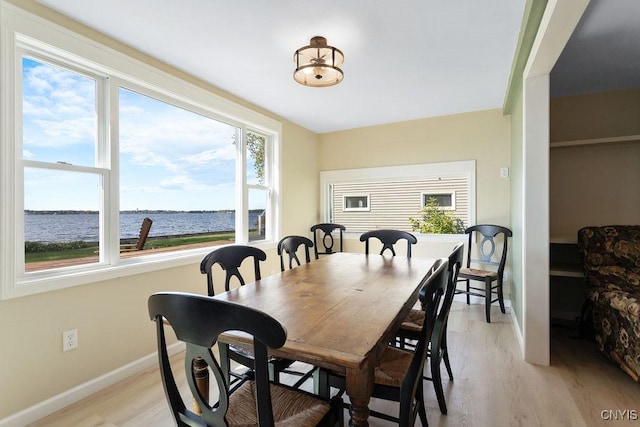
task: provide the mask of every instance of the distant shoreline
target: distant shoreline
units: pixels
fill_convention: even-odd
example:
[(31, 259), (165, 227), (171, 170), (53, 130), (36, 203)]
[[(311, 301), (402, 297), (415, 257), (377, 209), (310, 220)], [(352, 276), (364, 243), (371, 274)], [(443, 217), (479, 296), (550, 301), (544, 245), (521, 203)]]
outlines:
[[(120, 214), (150, 214), (148, 215), (156, 214), (197, 213), (235, 213), (235, 209), (222, 209), (220, 210), (189, 210), (185, 211), (179, 210), (128, 210), (120, 211)], [(99, 214), (99, 211), (87, 210), (24, 210), (25, 215), (50, 215), (54, 214), (58, 215), (73, 214)], [(250, 209), (249, 212), (255, 213), (264, 211), (264, 209)]]

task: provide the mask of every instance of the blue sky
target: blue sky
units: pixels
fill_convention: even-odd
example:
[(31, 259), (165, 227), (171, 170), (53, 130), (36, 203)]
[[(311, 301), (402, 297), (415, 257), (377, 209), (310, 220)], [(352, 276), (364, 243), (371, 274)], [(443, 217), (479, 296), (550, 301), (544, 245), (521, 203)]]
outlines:
[[(120, 209), (216, 210), (234, 208), (235, 147), (233, 143), (234, 127), (123, 88), (119, 88), (120, 190)], [(90, 78), (25, 58), (23, 64), (23, 155), (25, 159), (53, 162), (66, 162), (76, 165), (95, 166), (97, 124), (95, 81)], [(95, 175), (28, 169), (25, 175), (25, 209), (37, 210), (82, 209), (97, 210), (99, 206), (98, 193), (99, 183)], [(248, 173), (255, 174), (251, 166)]]

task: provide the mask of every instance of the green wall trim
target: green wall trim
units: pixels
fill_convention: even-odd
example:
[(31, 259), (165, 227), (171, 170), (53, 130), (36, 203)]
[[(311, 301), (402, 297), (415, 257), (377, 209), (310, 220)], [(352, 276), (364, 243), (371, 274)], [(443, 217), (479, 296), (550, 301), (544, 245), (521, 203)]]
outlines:
[(523, 77), (523, 73), (539, 28), (548, 0), (527, 0), (523, 16), (523, 21), (520, 32), (509, 79), (503, 107), (503, 111), (504, 115), (511, 114), (518, 87), (521, 87), (521, 82)]

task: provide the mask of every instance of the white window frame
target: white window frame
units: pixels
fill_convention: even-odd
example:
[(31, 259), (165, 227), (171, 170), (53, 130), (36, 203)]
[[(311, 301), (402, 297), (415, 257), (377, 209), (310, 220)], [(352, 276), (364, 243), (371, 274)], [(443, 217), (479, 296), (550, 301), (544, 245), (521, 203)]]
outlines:
[(114, 214), (103, 208), (110, 205), (110, 189), (114, 186), (112, 169), (109, 160), (108, 128), (104, 125), (108, 122), (107, 101), (110, 86), (107, 76), (97, 70), (70, 58), (63, 58), (50, 52), (39, 43), (34, 43), (18, 34), (15, 45), (15, 54), (16, 68), (14, 84), (15, 90), (15, 115), (16, 119), (15, 138), (7, 143), (16, 145), (16, 153), (23, 152), (22, 114), (17, 114), (23, 107), (22, 57), (29, 57), (39, 62), (93, 79), (96, 83), (96, 98), (97, 128), (95, 153), (97, 158), (93, 165), (77, 165), (61, 162), (55, 163), (47, 161), (29, 160), (18, 156), (15, 179), (16, 202), (15, 229), (15, 261), (16, 276), (19, 283), (26, 280), (64, 273), (68, 271), (91, 269), (109, 264), (118, 257), (119, 251), (111, 252), (106, 250), (112, 246), (110, 242), (119, 240), (118, 229), (114, 227), (115, 233), (104, 233), (99, 240), (100, 259), (97, 263), (85, 264), (67, 268), (57, 268), (56, 272), (50, 271), (25, 273), (24, 237), (24, 186), (23, 177), (26, 168), (43, 169), (71, 172), (81, 172), (98, 176), (103, 185), (102, 192), (99, 197), (100, 202), (99, 221), (100, 235), (105, 228), (109, 218)]
[(420, 209), (427, 205), (426, 204), (428, 200), (429, 196), (450, 195), (452, 203), (448, 206), (438, 206), (438, 209), (442, 210), (455, 211), (456, 207), (456, 201), (455, 197), (456, 197), (455, 191), (431, 191), (421, 192), (421, 202)]
[[(266, 191), (267, 197), (267, 212), (274, 212), (276, 208), (274, 200), (272, 187), (273, 175), (272, 165), (275, 163), (270, 160), (273, 158), (273, 136), (252, 128), (243, 127), (242, 134), (243, 134), (241, 148), (245, 155), (237, 157), (242, 160), (242, 166), (237, 168), (242, 174), (242, 186), (243, 190), (242, 197), (242, 204), (247, 207), (241, 212), (248, 212), (248, 196), (249, 190), (253, 189)], [(265, 138), (265, 157), (264, 184), (248, 184), (246, 181), (247, 174), (245, 157), (247, 152), (247, 136), (248, 132), (257, 133)], [(236, 230), (242, 230), (242, 234), (239, 239), (245, 243), (249, 242), (249, 230), (248, 215), (242, 215), (240, 219), (236, 215)], [(274, 233), (273, 225), (267, 217), (265, 241), (276, 241), (276, 236)], [(239, 220), (243, 222), (239, 228), (238, 225)], [(250, 241), (254, 244), (261, 241)]]
[[(371, 210), (370, 199), (370, 194), (344, 194), (343, 197), (343, 206), (342, 210), (345, 212), (355, 211), (358, 212), (368, 212)], [(351, 197), (366, 198), (366, 206), (360, 207), (356, 207), (348, 208), (346, 207), (347, 203), (347, 199)]]
[[(79, 68), (109, 77), (109, 97), (117, 96), (118, 85), (128, 88), (137, 87), (144, 95), (168, 97), (173, 105), (182, 105), (193, 111), (199, 111), (209, 117), (268, 136), (270, 140), (270, 152), (267, 161), (272, 160), (269, 173), (269, 206), (272, 212), (268, 219), (268, 240), (251, 243), (257, 246), (272, 247), (281, 231), (280, 195), (281, 135), (283, 126), (280, 122), (213, 93), (120, 52), (36, 16), (16, 6), (2, 2), (0, 14), (2, 35), (0, 49), (0, 219), (3, 228), (0, 243), (0, 259), (2, 259), (0, 299), (17, 297), (158, 270), (196, 263), (212, 248), (188, 249), (124, 259), (119, 259), (118, 251), (113, 241), (98, 264), (22, 274), (17, 267), (24, 250), (24, 241), (14, 230), (23, 228), (22, 158), (17, 142), (22, 140), (22, 116), (17, 107), (22, 97), (21, 77), (22, 59), (20, 49), (27, 46), (30, 52), (42, 52), (46, 58), (57, 58), (61, 64), (73, 64)], [(110, 167), (101, 164), (91, 172), (99, 171), (105, 179), (104, 194), (109, 203), (105, 208), (105, 236), (118, 242), (118, 156), (117, 146), (118, 130), (113, 121), (114, 111), (110, 111), (112, 129), (98, 129), (110, 138)], [(247, 185), (244, 171), (246, 167), (242, 158), (242, 185), (237, 185), (236, 212), (247, 212)], [(235, 231), (237, 242), (247, 243), (246, 219), (240, 229)], [(74, 166), (60, 165), (61, 170), (70, 170)], [(241, 147), (243, 151), (245, 146), (243, 137)]]
[[(458, 161), (382, 167), (324, 171), (320, 171), (320, 207), (322, 214), (322, 220), (328, 222), (332, 221), (331, 212), (331, 199), (333, 185), (339, 183), (354, 183), (390, 180), (388, 181), (433, 178), (446, 178), (465, 177), (467, 181), (468, 201), (468, 217), (464, 223), (471, 224), (476, 224), (476, 160)], [(419, 239), (432, 240), (444, 240), (459, 241), (461, 235), (441, 235), (420, 236)], [(352, 235), (347, 228), (345, 236)]]

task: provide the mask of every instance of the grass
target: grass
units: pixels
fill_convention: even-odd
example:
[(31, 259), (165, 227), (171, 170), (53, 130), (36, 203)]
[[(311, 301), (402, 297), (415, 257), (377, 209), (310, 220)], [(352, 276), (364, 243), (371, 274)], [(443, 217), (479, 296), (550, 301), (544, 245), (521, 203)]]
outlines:
[[(146, 243), (145, 249), (157, 249), (197, 244), (222, 240), (234, 240), (234, 233), (219, 233), (212, 234), (189, 236), (165, 238), (149, 238)], [(28, 263), (50, 261), (56, 261), (70, 259), (93, 257), (97, 256), (99, 247), (97, 245), (79, 249), (69, 249), (53, 251), (39, 252), (29, 252), (25, 253), (25, 262)]]
[(213, 234), (181, 237), (157, 239), (153, 240), (151, 239), (147, 240), (146, 246), (151, 249), (158, 248), (163, 248), (186, 245), (196, 244), (224, 240), (233, 240), (235, 235), (234, 233), (223, 233), (221, 234)]
[(80, 249), (70, 249), (59, 251), (53, 251), (29, 253), (25, 253), (25, 263), (48, 261), (55, 261), (69, 259), (97, 256), (98, 246), (94, 246)]

